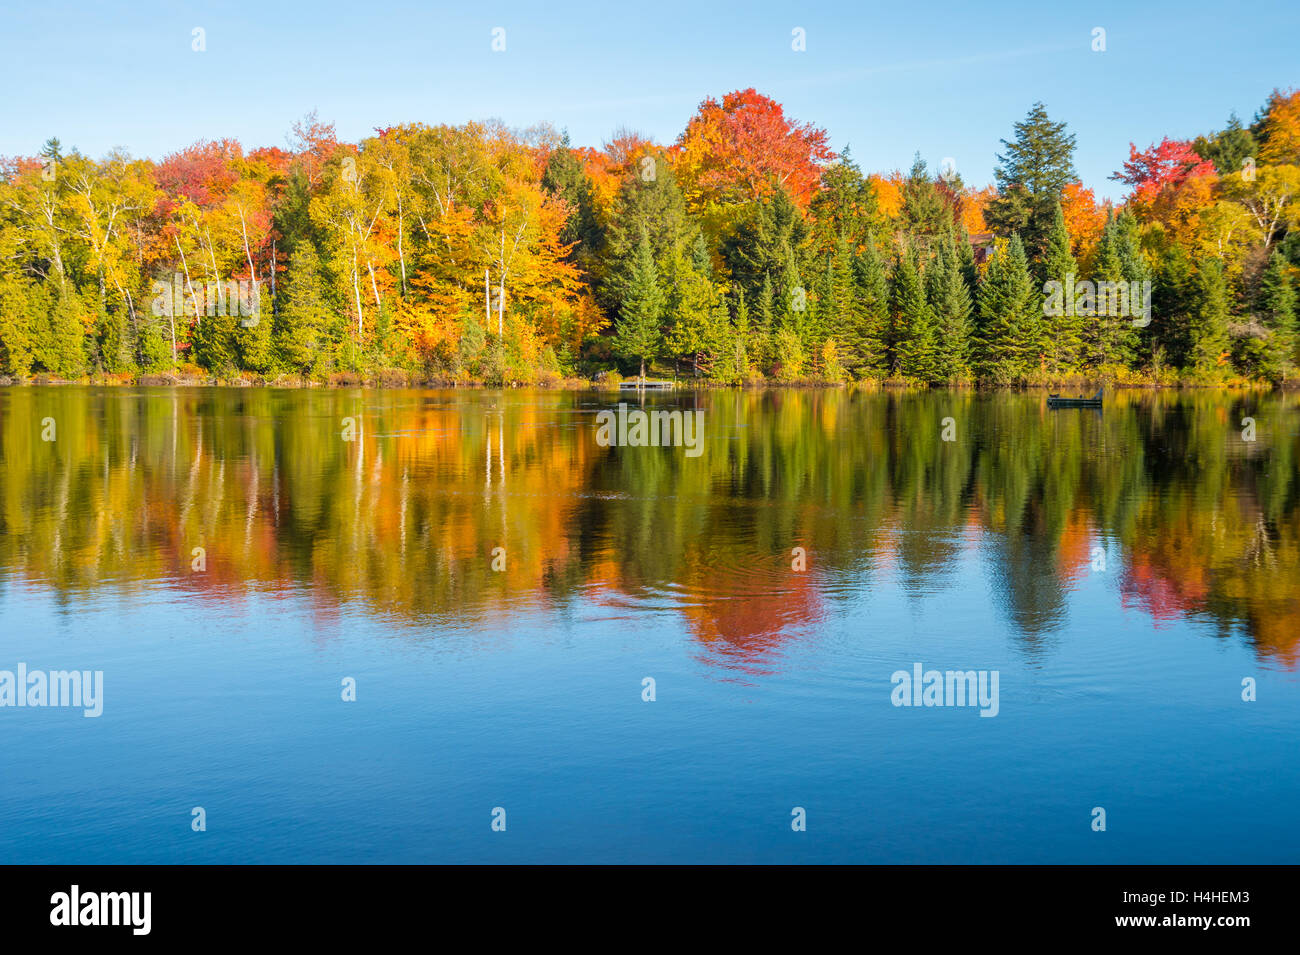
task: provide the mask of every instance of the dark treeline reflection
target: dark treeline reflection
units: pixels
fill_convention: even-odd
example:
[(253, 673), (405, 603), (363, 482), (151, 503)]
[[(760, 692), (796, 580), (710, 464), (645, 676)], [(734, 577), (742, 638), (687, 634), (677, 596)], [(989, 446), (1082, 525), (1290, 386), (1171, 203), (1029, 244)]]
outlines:
[[(1300, 487), (1295, 396), (1118, 392), (1103, 410), (1046, 410), (1041, 394), (863, 394), (834, 391), (714, 392), (649, 399), (655, 405), (702, 409), (706, 450), (694, 459), (678, 448), (608, 448), (597, 445), (595, 412), (617, 404), (617, 396), (592, 393), (40, 388), (0, 389), (0, 563), (6, 588), (17, 578), (54, 589), (70, 606), (93, 588), (137, 589), (161, 580), (210, 600), (236, 600), (248, 591), (306, 594), (326, 616), (346, 600), (413, 623), (485, 622), (521, 606), (572, 608), (579, 597), (605, 608), (613, 619), (659, 608), (683, 614), (694, 636), (741, 665), (757, 662), (794, 627), (814, 626), (833, 605), (876, 587), (899, 587), (913, 599), (937, 598), (991, 580), (1003, 620), (1027, 648), (1069, 623), (1069, 595), (1104, 549), (1109, 595), (1162, 621), (1195, 614), (1292, 666), (1300, 633)], [(792, 571), (794, 547), (807, 551), (807, 572)], [(1255, 441), (1243, 438), (1243, 418), (1254, 419)], [(505, 547), (505, 570), (492, 569), (497, 547)], [(207, 569), (191, 569), (201, 546)], [(984, 576), (957, 569), (974, 560)], [(946, 417), (956, 440), (942, 440)]]

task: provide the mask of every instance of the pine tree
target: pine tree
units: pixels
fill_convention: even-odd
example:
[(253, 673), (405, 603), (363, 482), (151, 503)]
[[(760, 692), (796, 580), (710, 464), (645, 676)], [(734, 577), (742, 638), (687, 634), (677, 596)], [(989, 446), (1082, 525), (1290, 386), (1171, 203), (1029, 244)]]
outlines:
[(826, 167), (822, 174), (822, 187), (810, 204), (809, 213), (814, 223), (815, 247), (821, 256), (832, 254), (839, 239), (843, 236), (852, 251), (867, 241), (873, 229), (883, 224), (873, 188), (851, 157), (850, 150), (846, 147), (839, 160)]
[(774, 289), (769, 275), (764, 275), (758, 293), (758, 306), (754, 331), (755, 348), (752, 358), (764, 372), (770, 368), (775, 360), (774, 336), (775, 332), (775, 318)]
[(265, 286), (259, 286), (257, 293), (259, 297), (257, 310), (254, 314), (240, 317), (235, 333), (241, 368), (264, 375), (272, 372), (275, 362), (275, 352), (273, 338), (273, 327), (269, 291)]
[(724, 291), (715, 283), (710, 283), (710, 305), (705, 336), (705, 351), (709, 360), (708, 374), (715, 380), (736, 383), (742, 380), (746, 373), (747, 362), (744, 358), (744, 346), (733, 326)]
[(1274, 379), (1285, 378), (1296, 360), (1296, 291), (1291, 281), (1285, 256), (1274, 250), (1262, 275), (1259, 299), (1259, 312), (1262, 322), (1268, 333), (1261, 370), (1263, 374)]
[(928, 172), (926, 164), (917, 152), (909, 174), (903, 185), (903, 207), (902, 214), (906, 229), (913, 241), (918, 242), (920, 251), (928, 251), (946, 228), (951, 226), (952, 221), (940, 194)]
[[(772, 283), (774, 296), (774, 328), (788, 319), (789, 299), (793, 289), (800, 285), (800, 276), (812, 262), (813, 237), (807, 218), (785, 191), (779, 188), (773, 195), (739, 210), (734, 228), (721, 241), (720, 252), (731, 280), (752, 299), (760, 295), (765, 280)], [(826, 245), (834, 240), (827, 238)]]
[(1077, 178), (1073, 163), (1075, 135), (1067, 133), (1066, 124), (1051, 121), (1042, 103), (1034, 103), (1025, 120), (1014, 125), (1014, 141), (1001, 140), (1006, 152), (997, 156), (999, 165), (994, 171), (999, 195), (989, 206), (986, 217), (991, 227), (1001, 234), (1019, 233), (1028, 255), (1036, 261), (1042, 258), (1052, 224), (1054, 204), (1059, 201), (1065, 186)]
[(597, 289), (601, 303), (613, 313), (622, 313), (643, 236), (647, 239), (658, 274), (663, 273), (675, 257), (689, 258), (700, 229), (687, 214), (685, 202), (668, 162), (662, 155), (655, 154), (644, 158), (654, 160), (655, 175), (650, 178), (642, 177), (639, 165), (626, 176), (615, 198), (604, 237), (600, 259), (592, 266), (597, 279)]
[(1206, 259), (1200, 263), (1197, 273), (1197, 300), (1190, 331), (1190, 357), (1193, 368), (1203, 374), (1217, 374), (1221, 369), (1222, 359), (1229, 349), (1230, 296), (1222, 262), (1217, 259)]
[(1180, 245), (1171, 245), (1162, 257), (1158, 274), (1154, 284), (1152, 310), (1153, 348), (1161, 349), (1164, 361), (1176, 367), (1184, 367), (1190, 364), (1192, 315), (1196, 304), (1196, 285), (1190, 257)]
[(82, 321), (84, 305), (80, 296), (70, 283), (51, 286), (48, 282), (40, 292), (33, 291), (31, 298), (38, 310), (37, 318), (31, 338), (31, 353), (34, 371), (43, 371), (65, 379), (77, 378), (85, 374), (88, 366), (86, 350), (87, 340)]
[(934, 318), (926, 299), (915, 252), (910, 250), (897, 258), (893, 272), (892, 291), (893, 336), (895, 347), (895, 372), (904, 376), (929, 382), (936, 379)]
[(756, 345), (751, 336), (751, 320), (743, 289), (737, 287), (734, 291), (735, 309), (733, 326), (732, 373), (732, 380), (737, 383), (742, 383), (749, 378), (753, 359), (758, 352)]
[(1126, 351), (1126, 360), (1131, 362), (1140, 357), (1149, 357), (1154, 333), (1149, 323), (1143, 326), (1142, 321), (1151, 316), (1143, 315), (1144, 305), (1150, 305), (1148, 296), (1151, 292), (1152, 271), (1141, 249), (1141, 227), (1136, 217), (1130, 209), (1125, 209), (1117, 219), (1118, 241), (1117, 249), (1121, 265), (1121, 275), (1129, 289), (1129, 307), (1122, 326)]
[(1220, 176), (1230, 175), (1241, 171), (1244, 159), (1258, 155), (1258, 146), (1250, 130), (1243, 127), (1235, 112), (1232, 112), (1224, 129), (1211, 137), (1198, 137), (1193, 144), (1193, 148), (1202, 158), (1213, 162)]
[(889, 289), (885, 269), (873, 238), (868, 237), (860, 253), (852, 257), (853, 295), (855, 302), (844, 337), (848, 354), (847, 363), (851, 370), (860, 377), (887, 372), (891, 366), (888, 350), (889, 314)]
[(791, 246), (783, 245), (776, 285), (774, 289), (776, 300), (776, 325), (778, 330), (788, 331), (803, 343), (808, 321), (808, 295), (801, 278), (798, 259)]
[[(1096, 295), (1084, 295), (1078, 311), (1083, 320), (1083, 338), (1087, 363), (1094, 365), (1129, 365), (1134, 361), (1137, 347), (1137, 334), (1132, 322), (1133, 303), (1129, 294), (1130, 276), (1145, 274), (1145, 267), (1138, 258), (1135, 241), (1129, 229), (1113, 216), (1107, 223), (1094, 253), (1093, 281)], [(1126, 301), (1129, 306), (1128, 313), (1121, 307)]]
[(1036, 366), (1041, 310), (1029, 272), (1024, 248), (1017, 235), (995, 250), (977, 294), (977, 306), (980, 318), (980, 336), (977, 346), (976, 373), (982, 379), (999, 384), (1008, 384), (1024, 378)]
[(664, 307), (664, 295), (659, 286), (658, 275), (648, 231), (643, 229), (622, 296), (622, 305), (614, 339), (615, 350), (622, 358), (639, 361), (641, 378), (645, 376), (646, 362), (656, 356), (662, 340), (660, 323)]
[(596, 255), (600, 252), (604, 237), (597, 213), (592, 181), (578, 157), (569, 146), (566, 132), (561, 148), (554, 149), (549, 157), (541, 181), (543, 188), (553, 195), (564, 200), (570, 210), (568, 218), (560, 235), (560, 241), (567, 245), (573, 245), (566, 257), (589, 271)]
[(969, 235), (964, 229), (957, 243), (958, 265), (968, 289), (975, 289), (979, 282), (979, 269), (975, 261), (974, 248), (970, 241)]
[(193, 350), (197, 363), (218, 378), (229, 378), (237, 373), (239, 366), (239, 353), (236, 330), (240, 319), (229, 309), (216, 309), (226, 314), (205, 315), (195, 329), (193, 335)]
[(281, 301), (273, 320), (273, 341), (285, 366), (305, 378), (321, 364), (324, 341), (323, 317), (329, 312), (318, 254), (310, 241), (299, 242), (292, 255), (287, 280), (278, 291)]
[(809, 353), (819, 354), (822, 346), (828, 339), (834, 338), (838, 342), (843, 341), (849, 328), (854, 324), (853, 313), (857, 305), (854, 294), (852, 264), (847, 241), (841, 236), (826, 256), (817, 287), (817, 306), (815, 312), (816, 323), (806, 336), (805, 343)]
[(1059, 297), (1048, 296), (1048, 304), (1056, 307), (1044, 308), (1043, 335), (1043, 352), (1048, 357), (1049, 367), (1057, 374), (1076, 370), (1079, 364), (1082, 348), (1080, 320), (1073, 307), (1077, 268), (1060, 203), (1056, 202), (1054, 206), (1052, 227), (1048, 237), (1040, 272), (1045, 284), (1052, 282), (1058, 283)]
[(927, 271), (927, 295), (934, 318), (935, 338), (935, 379), (942, 381), (960, 380), (969, 376), (973, 305), (969, 289), (962, 274), (956, 246), (950, 241), (949, 245), (939, 247), (938, 256)]
[(710, 332), (715, 301), (715, 291), (707, 273), (707, 257), (693, 256), (692, 261), (684, 262), (678, 257), (669, 264), (669, 293), (667, 297), (667, 312), (671, 319), (666, 344), (670, 353), (691, 363), (693, 376), (698, 376), (701, 356), (710, 349)]

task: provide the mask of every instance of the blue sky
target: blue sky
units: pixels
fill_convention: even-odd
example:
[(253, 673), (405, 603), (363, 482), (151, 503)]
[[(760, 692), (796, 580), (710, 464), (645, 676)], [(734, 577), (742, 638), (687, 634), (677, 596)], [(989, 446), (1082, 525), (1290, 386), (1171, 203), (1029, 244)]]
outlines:
[[(751, 86), (783, 103), (789, 115), (826, 128), (837, 151), (847, 144), (867, 171), (907, 168), (916, 150), (934, 167), (950, 156), (969, 185), (990, 182), (1000, 140), (1039, 98), (1078, 135), (1078, 172), (1101, 195), (1119, 196), (1122, 188), (1106, 179), (1126, 157), (1130, 139), (1143, 146), (1165, 135), (1184, 138), (1221, 126), (1233, 108), (1247, 122), (1273, 87), (1300, 86), (1300, 3), (1116, 3), (1056, 4), (1034, 3), (695, 2), (408, 3), (354, 2), (102, 3), (82, 0), (6, 10), (0, 40), (0, 155), (31, 154), (51, 135), (96, 157), (115, 147), (155, 159), (201, 138), (235, 137), (247, 146), (284, 145), (291, 123), (313, 108), (351, 141), (396, 121), (453, 122), (496, 117), (515, 127), (549, 120), (579, 145), (598, 145), (622, 125), (667, 143), (677, 136), (703, 97)], [(491, 51), (492, 28), (506, 29), (506, 52)], [(791, 51), (791, 30), (806, 30), (807, 52)], [(1093, 27), (1106, 29), (1106, 52), (1091, 51)], [(205, 30), (206, 52), (192, 51), (193, 28)]]

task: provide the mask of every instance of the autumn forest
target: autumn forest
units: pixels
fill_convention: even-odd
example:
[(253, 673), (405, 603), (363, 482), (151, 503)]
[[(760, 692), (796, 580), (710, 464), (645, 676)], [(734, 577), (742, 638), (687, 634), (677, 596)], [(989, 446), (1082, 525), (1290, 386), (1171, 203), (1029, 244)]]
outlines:
[[(1248, 124), (1234, 116), (1195, 139), (1134, 144), (1113, 177), (1128, 189), (1123, 202), (1101, 201), (1076, 175), (1069, 124), (1037, 103), (999, 141), (994, 185), (964, 184), (959, 170), (917, 158), (908, 171), (868, 172), (831, 147), (828, 131), (786, 115), (781, 105), (749, 88), (702, 102), (674, 143), (662, 146), (624, 128), (600, 148), (578, 147), (549, 124), (518, 131), (495, 123), (391, 126), (353, 145), (312, 114), (294, 126), (288, 146), (246, 149), (234, 140), (200, 142), (153, 162), (117, 152), (96, 160), (51, 138), (35, 156), (0, 159), (0, 376), (12, 380), (321, 382), (549, 384), (643, 374), (722, 384), (760, 382), (1032, 385), (1082, 380), (1176, 385), (1295, 380), (1300, 226), (1300, 91), (1273, 90)], [(1126, 310), (1085, 297), (1075, 308), (1045, 309), (1049, 282), (1073, 292), (1076, 280), (1134, 289)], [(1140, 289), (1149, 295), (1146, 321), (1137, 310)]]

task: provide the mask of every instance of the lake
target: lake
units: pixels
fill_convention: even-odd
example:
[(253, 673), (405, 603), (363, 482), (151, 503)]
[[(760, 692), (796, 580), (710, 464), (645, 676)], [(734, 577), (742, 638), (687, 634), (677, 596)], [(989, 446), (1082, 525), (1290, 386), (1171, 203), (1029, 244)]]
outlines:
[[(11, 671), (11, 705), (0, 706), (0, 862), (835, 862), (1276, 863), (1300, 861), (1300, 678), (1300, 398), (1293, 394), (1115, 392), (1102, 409), (1047, 409), (1042, 393), (858, 393), (830, 390), (672, 392), (642, 397), (606, 392), (47, 387), (0, 388), (0, 671)], [(619, 405), (696, 415), (698, 446), (637, 446), (599, 434), (598, 415)], [(103, 676), (96, 707), (46, 704), (17, 705), (27, 675), (75, 671)]]

